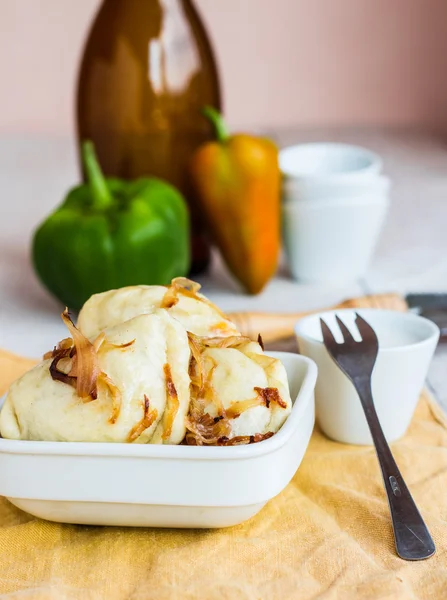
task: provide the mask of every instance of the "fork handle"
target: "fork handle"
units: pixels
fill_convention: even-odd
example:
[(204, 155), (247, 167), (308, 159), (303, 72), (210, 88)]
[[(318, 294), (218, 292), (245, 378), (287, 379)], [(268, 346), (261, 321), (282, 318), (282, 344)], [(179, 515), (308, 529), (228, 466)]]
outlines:
[(433, 555), (436, 549), (432, 538), (419, 512), (394, 459), (385, 437), (376, 412), (373, 400), (370, 378), (355, 382), (355, 386), (359, 395), (375, 447), (383, 478), (384, 484), (388, 499), (393, 526), (397, 554), (404, 560), (418, 560), (425, 559)]

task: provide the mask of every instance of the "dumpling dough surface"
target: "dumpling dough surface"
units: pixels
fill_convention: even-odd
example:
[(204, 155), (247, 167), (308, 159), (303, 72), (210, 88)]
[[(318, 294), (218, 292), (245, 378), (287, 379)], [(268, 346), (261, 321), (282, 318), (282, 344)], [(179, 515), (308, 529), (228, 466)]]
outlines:
[[(144, 313), (151, 313), (160, 307), (168, 288), (163, 286), (150, 286), (138, 285), (109, 291), (94, 295), (85, 303), (79, 314), (78, 321), (78, 326), (84, 335), (92, 339), (105, 329), (112, 326)], [(177, 320), (187, 330), (199, 336), (220, 336), (239, 335), (235, 325), (225, 318), (219, 310), (203, 296), (198, 293), (198, 298), (193, 298), (179, 294), (177, 304), (168, 309), (169, 315)]]
[[(232, 432), (230, 437), (252, 435), (278, 431), (290, 413), (292, 405), (286, 372), (284, 367), (280, 361), (265, 355), (257, 342), (249, 342), (234, 348), (209, 348), (204, 351), (205, 366), (207, 375), (211, 373), (210, 380), (216, 400), (227, 410), (236, 405), (236, 403), (256, 398), (258, 394), (254, 388), (276, 388), (282, 401), (287, 405), (284, 409), (275, 402), (271, 402), (269, 407), (264, 405), (254, 406), (245, 410), (236, 418), (230, 418)], [(218, 415), (216, 403), (210, 402), (204, 410), (214, 417)]]
[[(98, 350), (99, 366), (121, 392), (121, 408), (116, 423), (110, 423), (113, 401), (109, 388), (102, 383), (98, 384), (98, 396), (96, 400), (85, 402), (77, 396), (75, 389), (68, 384), (53, 380), (49, 371), (51, 359), (42, 362), (15, 382), (11, 387), (0, 416), (0, 430), (3, 437), (13, 439), (61, 441), (112, 442), (129, 442), (129, 434), (143, 419), (145, 412), (145, 394), (149, 401), (149, 411), (156, 410), (158, 415), (151, 426), (143, 431), (135, 441), (139, 443), (158, 443), (179, 444), (185, 434), (185, 416), (188, 410), (190, 397), (188, 368), (190, 353), (187, 335), (183, 327), (163, 310), (156, 310), (153, 314), (141, 315), (104, 331), (107, 342)], [(177, 393), (179, 404), (170, 435), (163, 437), (167, 422), (167, 398), (165, 368), (166, 363), (170, 365), (172, 379)], [(126, 348), (113, 348), (110, 344), (125, 344), (133, 340), (133, 344)]]

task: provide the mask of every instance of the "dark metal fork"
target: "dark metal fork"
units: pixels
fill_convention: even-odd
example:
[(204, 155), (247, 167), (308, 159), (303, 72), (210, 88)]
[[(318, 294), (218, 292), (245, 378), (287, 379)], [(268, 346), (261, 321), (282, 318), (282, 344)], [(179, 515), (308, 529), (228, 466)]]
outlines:
[(324, 320), (320, 318), (324, 344), (333, 360), (352, 382), (359, 396), (368, 424), (375, 447), (382, 474), (392, 519), (397, 554), (404, 560), (423, 560), (435, 554), (435, 545), (397, 466), (382, 430), (374, 405), (371, 387), (371, 378), (378, 352), (378, 339), (373, 329), (357, 312), (355, 322), (361, 336), (361, 341), (355, 341), (347, 326), (336, 316), (337, 321), (344, 339), (343, 343), (337, 343), (330, 329)]

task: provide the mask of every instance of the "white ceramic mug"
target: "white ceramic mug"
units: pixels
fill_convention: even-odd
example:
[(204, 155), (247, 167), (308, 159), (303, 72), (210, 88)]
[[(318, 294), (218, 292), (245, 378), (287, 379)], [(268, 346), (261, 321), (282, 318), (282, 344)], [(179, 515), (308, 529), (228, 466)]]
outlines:
[(347, 179), (366, 179), (373, 178), (382, 171), (383, 163), (379, 155), (367, 149), (347, 144), (322, 142), (324, 143), (309, 143), (290, 146), (281, 150), (279, 154), (279, 161), (281, 172), (286, 179), (291, 178), (308, 179), (325, 178), (330, 177), (339, 181)]
[(358, 201), (367, 201), (372, 198), (380, 199), (389, 195), (391, 184), (388, 177), (382, 175), (378, 175), (373, 178), (367, 179), (347, 179), (342, 181), (328, 177), (326, 178), (318, 178), (314, 180), (294, 178), (295, 179), (284, 179), (282, 183), (282, 199), (283, 203), (294, 202), (313, 202), (321, 200), (339, 201), (356, 199)]
[(279, 160), (283, 175), (282, 190), (282, 228), (284, 245), (292, 276), (297, 279), (308, 282), (329, 283), (353, 280), (364, 275), (373, 254), (388, 209), (390, 181), (381, 174), (382, 160), (378, 155), (364, 148), (345, 144), (325, 143), (316, 143), (293, 146), (281, 150)]
[(307, 282), (338, 283), (357, 279), (365, 273), (372, 257), (387, 213), (389, 202), (388, 195), (365, 194), (337, 200), (317, 200), (310, 202), (284, 202), (282, 208), (282, 230), (284, 246), (292, 276), (296, 279)]
[[(374, 402), (385, 437), (390, 442), (401, 437), (408, 428), (427, 374), (428, 368), (439, 338), (439, 329), (432, 321), (411, 313), (373, 309), (359, 309), (358, 313), (374, 328), (379, 341), (379, 351), (372, 377), (372, 389)], [(345, 322), (355, 337), (359, 339), (354, 322), (355, 310), (336, 310), (309, 316), (298, 321), (295, 328), (300, 352), (316, 362), (319, 372), (316, 387), (316, 415), (323, 432), (329, 437), (337, 441), (354, 444), (372, 444), (372, 440), (359, 398), (352, 384), (331, 358), (323, 344), (319, 317), (324, 319), (331, 329), (337, 341), (341, 342), (341, 335), (335, 320), (336, 313)]]

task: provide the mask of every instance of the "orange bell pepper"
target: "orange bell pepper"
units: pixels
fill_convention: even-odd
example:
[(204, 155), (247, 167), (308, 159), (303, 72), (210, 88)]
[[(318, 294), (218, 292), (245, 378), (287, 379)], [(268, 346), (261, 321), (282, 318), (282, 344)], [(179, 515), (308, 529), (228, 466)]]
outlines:
[(214, 108), (206, 107), (202, 112), (214, 125), (217, 140), (201, 146), (193, 156), (191, 166), (192, 181), (211, 233), (229, 269), (250, 294), (259, 293), (276, 271), (280, 245), (280, 174), (278, 162), (278, 151), (273, 142), (263, 138), (242, 134), (229, 136), (222, 117)]

